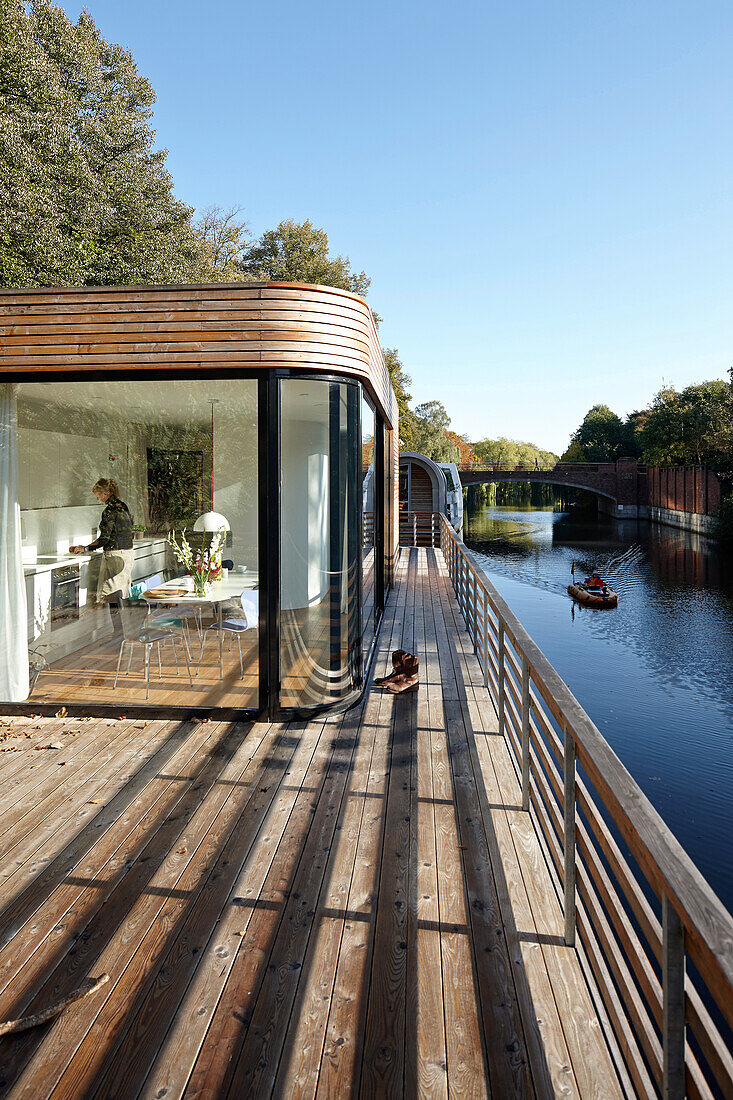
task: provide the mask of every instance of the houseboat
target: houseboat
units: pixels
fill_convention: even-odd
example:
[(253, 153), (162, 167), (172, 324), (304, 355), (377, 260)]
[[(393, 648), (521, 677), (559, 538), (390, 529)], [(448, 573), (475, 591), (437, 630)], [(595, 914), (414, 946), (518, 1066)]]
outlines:
[(369, 305), (354, 294), (328, 287), (270, 282), (195, 286), (81, 287), (0, 291), (0, 540), (0, 710), (50, 713), (179, 716), (207, 713), (282, 719), (358, 701), (393, 570), (397, 543), (397, 406)]
[(463, 493), (457, 466), (452, 462), (436, 462), (425, 456), (411, 451), (401, 451), (399, 457), (399, 517), (400, 541), (412, 545), (432, 545), (437, 537), (437, 514), (444, 514), (462, 540), (463, 536)]

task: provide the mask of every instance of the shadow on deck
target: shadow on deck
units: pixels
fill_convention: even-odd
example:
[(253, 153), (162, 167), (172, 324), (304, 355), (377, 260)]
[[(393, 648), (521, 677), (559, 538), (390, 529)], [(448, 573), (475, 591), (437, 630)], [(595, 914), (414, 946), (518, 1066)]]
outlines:
[[(392, 648), (405, 647), (421, 655), (421, 692), (399, 698), (372, 687), (359, 707), (342, 716), (280, 726), (260, 724), (13, 720), (11, 743), (25, 746), (0, 758), (0, 822), (5, 848), (0, 873), (0, 1019), (38, 1012), (106, 970), (111, 981), (43, 1026), (0, 1040), (0, 1094), (15, 1097), (333, 1096), (623, 1096), (594, 996), (575, 951), (564, 946), (561, 904), (530, 816), (521, 812), (518, 780), (459, 614), (440, 551), (405, 550), (380, 635), (375, 674), (386, 670)], [(35, 744), (63, 743), (63, 749), (35, 752)]]

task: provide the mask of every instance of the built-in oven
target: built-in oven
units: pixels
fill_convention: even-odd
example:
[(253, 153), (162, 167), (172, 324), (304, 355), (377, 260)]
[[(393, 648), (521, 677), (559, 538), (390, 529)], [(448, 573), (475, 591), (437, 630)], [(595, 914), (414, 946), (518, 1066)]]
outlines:
[(51, 630), (55, 629), (79, 619), (79, 567), (75, 565), (57, 567), (51, 571)]

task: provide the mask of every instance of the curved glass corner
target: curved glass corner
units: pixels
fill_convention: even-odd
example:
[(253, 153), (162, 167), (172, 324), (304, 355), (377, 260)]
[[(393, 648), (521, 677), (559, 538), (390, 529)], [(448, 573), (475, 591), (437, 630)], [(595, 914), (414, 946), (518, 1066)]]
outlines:
[(360, 386), (355, 383), (289, 378), (279, 380), (280, 460), (280, 607), (279, 622), (280, 706), (284, 708), (312, 708), (356, 699), (363, 683), (361, 629), (362, 472), (360, 418)]

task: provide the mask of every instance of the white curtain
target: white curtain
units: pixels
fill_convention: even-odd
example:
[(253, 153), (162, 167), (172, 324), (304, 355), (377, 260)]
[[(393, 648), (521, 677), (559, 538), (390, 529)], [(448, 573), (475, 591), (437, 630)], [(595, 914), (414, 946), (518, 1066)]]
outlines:
[(16, 386), (11, 383), (0, 383), (0, 701), (17, 702), (27, 699), (29, 692), (29, 678), (26, 597), (21, 545), (21, 526), (18, 484), (18, 448)]

